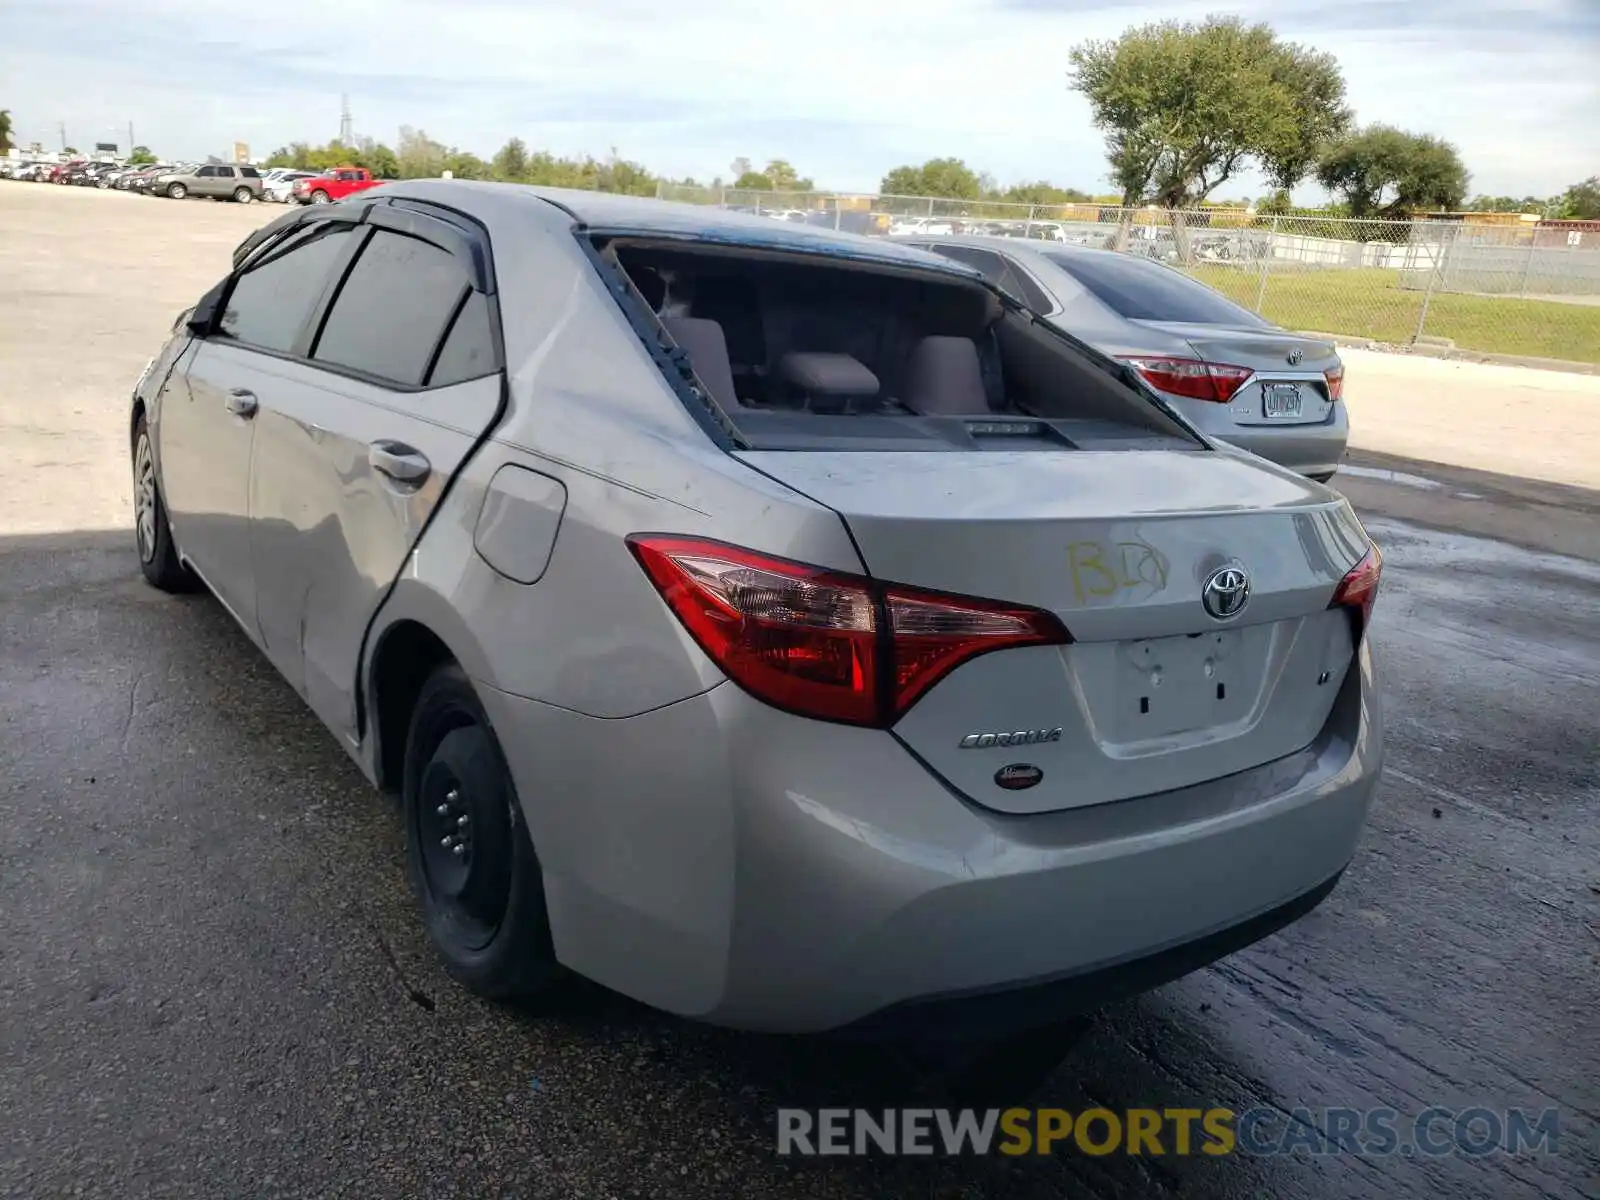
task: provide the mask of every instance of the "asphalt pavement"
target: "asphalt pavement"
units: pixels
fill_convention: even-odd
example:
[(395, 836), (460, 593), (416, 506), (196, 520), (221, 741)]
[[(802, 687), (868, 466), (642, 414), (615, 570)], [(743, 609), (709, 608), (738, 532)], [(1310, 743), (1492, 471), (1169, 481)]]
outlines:
[[(924, 1076), (872, 1048), (723, 1032), (655, 1013), (582, 985), (548, 1013), (515, 1012), (474, 999), (443, 977), (412, 914), (397, 816), (211, 599), (159, 595), (140, 580), (124, 511), (84, 484), (124, 472), (117, 391), (82, 382), (133, 376), (147, 354), (115, 340), (141, 282), (136, 272), (62, 273), (93, 250), (23, 246), (0, 220), (0, 432), (29, 428), (35, 469), (0, 479), (0, 1027), (0, 1196), (313, 1196), (1130, 1198), (1134, 1197), (1587, 1199), (1600, 1191), (1600, 492), (1370, 456), (1343, 482), (1387, 558), (1375, 629), (1389, 734), (1385, 782), (1361, 850), (1332, 898), (1285, 932), (1182, 981), (1106, 1012), (1028, 1103), (1058, 1107), (1268, 1109), (1283, 1123), (1330, 1108), (1560, 1110), (1554, 1150), (1508, 1154), (1099, 1157), (933, 1160), (779, 1158), (773, 1147), (777, 1108), (895, 1104), (927, 1095)], [(149, 230), (170, 219), (172, 202), (101, 196), (61, 201), (100, 214), (123, 202)], [(198, 201), (196, 224), (248, 219)]]

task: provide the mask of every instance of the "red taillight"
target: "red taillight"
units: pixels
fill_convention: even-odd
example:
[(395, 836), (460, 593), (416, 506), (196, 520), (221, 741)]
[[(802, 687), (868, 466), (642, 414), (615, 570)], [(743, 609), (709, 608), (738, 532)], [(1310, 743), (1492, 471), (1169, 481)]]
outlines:
[(1226, 403), (1255, 372), (1248, 368), (1191, 359), (1159, 357), (1129, 357), (1124, 360), (1134, 367), (1146, 381), (1159, 390), (1170, 394), (1211, 402)]
[(748, 692), (767, 703), (811, 718), (887, 728), (947, 673), (977, 655), (1009, 647), (1068, 643), (1072, 638), (1054, 615), (1040, 610), (969, 597), (923, 591), (777, 558), (710, 540), (669, 535), (635, 535), (628, 545), (670, 608), (716, 665)]
[(1330, 608), (1343, 607), (1350, 609), (1356, 621), (1356, 635), (1358, 640), (1366, 630), (1379, 589), (1382, 567), (1382, 555), (1376, 544), (1369, 544), (1369, 550), (1357, 564), (1348, 571), (1339, 584), (1330, 603)]
[(1324, 372), (1330, 401), (1339, 401), (1342, 397), (1342, 392), (1344, 377), (1344, 367), (1341, 365), (1328, 368)]

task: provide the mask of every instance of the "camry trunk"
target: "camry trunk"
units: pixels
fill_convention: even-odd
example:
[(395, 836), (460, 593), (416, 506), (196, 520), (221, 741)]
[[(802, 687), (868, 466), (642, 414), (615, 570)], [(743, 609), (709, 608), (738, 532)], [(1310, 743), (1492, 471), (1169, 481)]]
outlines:
[(1334, 396), (1328, 370), (1341, 370), (1336, 350), (1332, 343), (1293, 333), (1256, 327), (1231, 327), (1160, 321), (1138, 321), (1140, 325), (1184, 339), (1202, 361), (1247, 369), (1252, 373), (1228, 401), (1237, 425), (1315, 424), (1325, 421)]
[[(1051, 811), (1160, 792), (1241, 771), (1309, 745), (1323, 726), (1353, 656), (1357, 629), (1346, 611), (1329, 607), (1340, 582), (1369, 548), (1366, 536), (1345, 500), (1288, 472), (1220, 453), (1201, 451), (1102, 452), (854, 453), (743, 452), (740, 459), (841, 514), (874, 578), (924, 589), (1026, 605), (1055, 615), (1072, 637), (1068, 644), (1015, 647), (971, 657), (939, 681), (894, 724), (893, 734), (946, 782), (980, 804), (1012, 813)], [(1202, 594), (1209, 579), (1215, 583), (1209, 610)]]

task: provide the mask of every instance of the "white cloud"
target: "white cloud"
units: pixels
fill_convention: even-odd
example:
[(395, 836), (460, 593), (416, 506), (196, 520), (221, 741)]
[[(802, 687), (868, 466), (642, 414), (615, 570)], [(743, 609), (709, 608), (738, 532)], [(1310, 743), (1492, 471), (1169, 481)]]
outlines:
[[(1105, 187), (1101, 142), (1081, 99), (1066, 90), (1067, 52), (1074, 43), (1162, 17), (1198, 18), (1210, 6), (1190, 0), (1156, 7), (1102, 0), (811, 0), (792, 5), (706, 0), (672, 6), (653, 0), (591, 0), (587, 7), (494, 0), (341, 0), (314, 7), (217, 5), (211, 0), (9, 0), (0, 64), (19, 138), (58, 145), (58, 121), (76, 145), (125, 137), (131, 120), (139, 140), (171, 156), (223, 153), (238, 139), (260, 153), (291, 140), (323, 141), (338, 131), (339, 93), (349, 92), (358, 131), (390, 141), (406, 123), (486, 156), (511, 135), (563, 153), (618, 151), (670, 175), (725, 175), (734, 156), (784, 156), (824, 186), (868, 190), (891, 165), (951, 153), (1005, 181), (1043, 177), (1079, 187)], [(1600, 26), (1592, 0), (1543, 0), (1514, 13), (1484, 0), (1352, 0), (1329, 15), (1310, 0), (1250, 0), (1285, 35), (1333, 51), (1342, 63), (1359, 117), (1443, 135), (1460, 145), (1480, 192), (1548, 194), (1600, 168), (1600, 126), (1595, 123)], [(1245, 179), (1240, 189), (1259, 193), (1260, 180)]]

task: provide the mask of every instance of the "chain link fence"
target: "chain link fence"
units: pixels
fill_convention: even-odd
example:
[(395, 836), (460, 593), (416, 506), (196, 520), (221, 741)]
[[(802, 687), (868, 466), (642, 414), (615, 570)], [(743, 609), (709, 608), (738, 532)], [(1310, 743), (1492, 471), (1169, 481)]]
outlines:
[(1312, 216), (1271, 216), (1236, 207), (1175, 211), (1082, 204), (1051, 206), (910, 196), (758, 191), (661, 185), (661, 198), (710, 205), (869, 236), (983, 235), (1068, 243), (1141, 255), (1183, 271), (1279, 326), (1394, 345), (1429, 344), (1485, 353), (1600, 363), (1600, 226), (1578, 222), (1525, 221), (1514, 215), (1492, 215), (1479, 222), (1450, 220), (1368, 221)]

